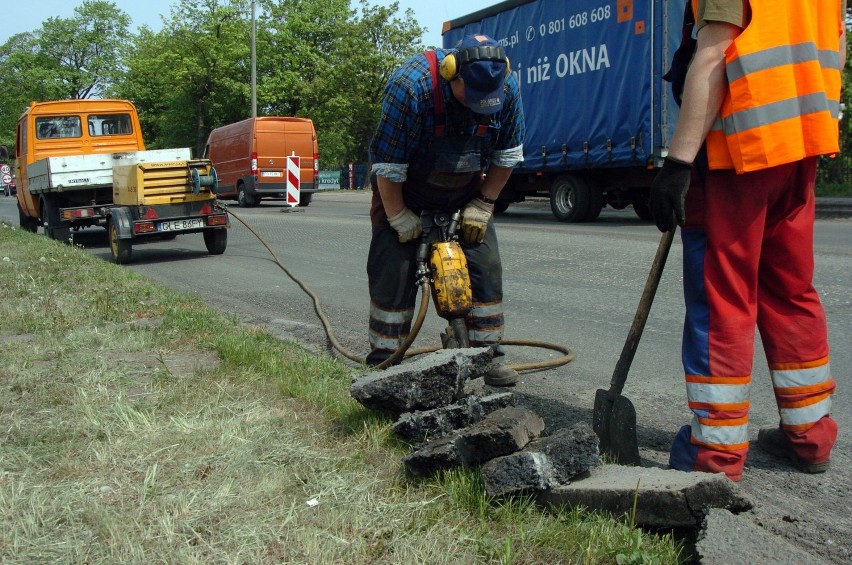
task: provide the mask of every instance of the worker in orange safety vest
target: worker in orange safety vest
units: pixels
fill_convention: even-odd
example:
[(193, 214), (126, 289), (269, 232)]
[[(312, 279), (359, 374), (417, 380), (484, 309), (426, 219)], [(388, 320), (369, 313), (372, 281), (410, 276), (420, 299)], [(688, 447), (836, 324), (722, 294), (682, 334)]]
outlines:
[(686, 313), (682, 349), (688, 402), (693, 420), (677, 432), (670, 453), (670, 467), (686, 471), (724, 472), (733, 481), (741, 480), (749, 446), (748, 417), (755, 328), (759, 330), (780, 415), (780, 426), (758, 431), (758, 445), (770, 454), (785, 458), (807, 473), (827, 471), (838, 425), (829, 413), (836, 384), (831, 374), (825, 313), (813, 282), (814, 187), (818, 156), (838, 153), (841, 71), (845, 64), (845, 0), (692, 0), (686, 10), (684, 39), (669, 74), (676, 99), (682, 100), (680, 117), (665, 161), (652, 186), (650, 206), (656, 225), (663, 232), (682, 227)]

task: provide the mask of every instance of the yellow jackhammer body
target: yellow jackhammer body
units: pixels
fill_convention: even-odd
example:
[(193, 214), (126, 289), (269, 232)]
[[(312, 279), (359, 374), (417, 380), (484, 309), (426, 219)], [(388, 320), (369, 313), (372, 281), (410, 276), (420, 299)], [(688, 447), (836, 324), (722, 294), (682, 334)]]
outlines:
[(449, 324), (442, 336), (442, 340), (444, 348), (462, 348), (470, 346), (465, 319), (472, 308), (472, 292), (467, 261), (458, 239), (457, 233), (461, 215), (459, 210), (453, 213), (424, 211), (421, 215), (423, 233), (417, 255), (418, 268), (417, 274), (419, 286), (427, 279), (431, 286), (433, 301), (439, 316), (447, 320)]
[(457, 241), (443, 241), (433, 243), (430, 259), (430, 265), (432, 272), (432, 294), (438, 315), (447, 320), (466, 317), (472, 307), (472, 291), (466, 258), (460, 245)]

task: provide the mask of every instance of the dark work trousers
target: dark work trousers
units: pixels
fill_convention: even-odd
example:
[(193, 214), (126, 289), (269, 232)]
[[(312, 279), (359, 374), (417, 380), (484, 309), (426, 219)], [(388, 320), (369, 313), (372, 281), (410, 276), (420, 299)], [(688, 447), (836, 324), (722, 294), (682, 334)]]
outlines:
[[(415, 279), (417, 241), (400, 243), (396, 232), (390, 227), (374, 226), (367, 264), (370, 299), (369, 337), (371, 352), (366, 359), (368, 364), (375, 365), (390, 357), (406, 339), (410, 331), (418, 292)], [(468, 245), (462, 242), (471, 280), (473, 308), (466, 320), (471, 346), (496, 345), (502, 339), (504, 328), (504, 318), (502, 300), (502, 267), (493, 219), (488, 225), (482, 244)], [(502, 350), (495, 346), (495, 353), (501, 356)]]

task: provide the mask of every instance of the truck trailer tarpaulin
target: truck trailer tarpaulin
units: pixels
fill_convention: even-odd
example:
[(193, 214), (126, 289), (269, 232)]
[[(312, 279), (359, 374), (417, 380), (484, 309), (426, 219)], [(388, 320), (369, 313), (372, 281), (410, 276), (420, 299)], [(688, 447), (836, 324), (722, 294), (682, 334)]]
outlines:
[(664, 157), (679, 114), (668, 84), (662, 79), (680, 42), (684, 0), (509, 0), (443, 24), (443, 47), (452, 48), (467, 34), (484, 33), (496, 39), (505, 49), (520, 85), (527, 126), (523, 161), (502, 198), (520, 202), (525, 193), (549, 193), (557, 182), (563, 189), (567, 180), (579, 193), (581, 210), (573, 208), (563, 220), (584, 222), (595, 218), (605, 204), (619, 208), (638, 203), (637, 214), (645, 211), (652, 170)]

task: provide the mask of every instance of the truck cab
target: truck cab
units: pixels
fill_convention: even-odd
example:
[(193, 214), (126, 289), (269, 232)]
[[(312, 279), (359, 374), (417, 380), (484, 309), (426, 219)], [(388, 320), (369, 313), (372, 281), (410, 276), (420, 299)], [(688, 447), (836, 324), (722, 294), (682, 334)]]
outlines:
[[(17, 196), (22, 225), (34, 231), (40, 220), (43, 197), (30, 192), (28, 168), (42, 159), (51, 157), (143, 151), (145, 149), (136, 109), (129, 101), (105, 99), (86, 100), (63, 100), (31, 103), (18, 120), (16, 132), (16, 142), (14, 150), (16, 161)], [(112, 186), (105, 186), (102, 191), (104, 201), (110, 201), (112, 193)], [(67, 197), (73, 199), (73, 193), (69, 192)], [(100, 192), (94, 198), (100, 198)]]

